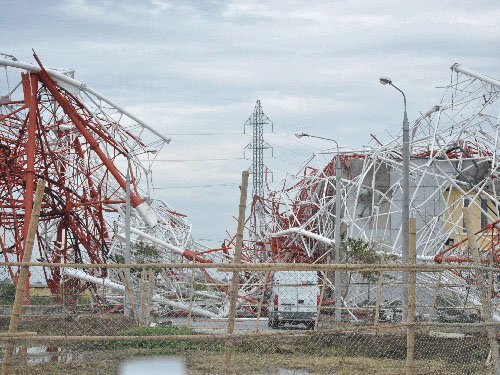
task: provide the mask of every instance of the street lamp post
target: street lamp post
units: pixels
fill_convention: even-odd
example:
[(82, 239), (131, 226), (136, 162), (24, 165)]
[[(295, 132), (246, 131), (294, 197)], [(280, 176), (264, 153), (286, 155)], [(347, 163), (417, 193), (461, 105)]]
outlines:
[[(406, 97), (403, 91), (393, 84), (391, 80), (386, 77), (382, 77), (379, 82), (383, 85), (389, 85), (393, 87), (403, 95), (404, 103), (403, 136), (403, 180), (402, 187), (403, 191), (402, 204), (402, 262), (408, 265), (409, 261), (409, 166), (410, 158), (409, 135), (409, 124), (407, 116)], [(404, 271), (402, 275), (403, 290), (402, 301), (402, 317), (403, 321), (407, 321), (408, 293), (408, 272)]]
[[(342, 190), (341, 183), (341, 176), (342, 172), (340, 158), (340, 153), (338, 144), (335, 140), (318, 136), (311, 135), (301, 132), (294, 133), (298, 138), (305, 137), (310, 137), (333, 141), (337, 145), (336, 167), (335, 171), (336, 179), (336, 183), (335, 187), (336, 193), (335, 231), (335, 245), (333, 257), (335, 264), (340, 264), (341, 224), (341, 194)], [(341, 279), (339, 270), (335, 270), (334, 278), (335, 286), (334, 292), (335, 308), (335, 322), (340, 323), (341, 321)]]
[[(131, 263), (130, 224), (131, 207), (130, 196), (130, 158), (128, 155), (127, 160), (126, 188), (126, 199), (125, 222), (125, 249), (124, 260), (127, 265)], [(126, 292), (124, 292), (124, 317), (131, 317), (131, 310), (130, 301)], [(128, 283), (130, 275), (130, 269), (126, 267), (125, 273), (126, 280), (123, 281)]]

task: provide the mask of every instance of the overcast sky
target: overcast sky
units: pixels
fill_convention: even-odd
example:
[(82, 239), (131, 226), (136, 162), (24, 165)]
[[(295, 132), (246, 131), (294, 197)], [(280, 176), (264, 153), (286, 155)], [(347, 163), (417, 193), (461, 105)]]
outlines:
[(119, 103), (163, 133), (172, 135), (172, 141), (157, 158), (182, 161), (159, 161), (154, 171), (155, 196), (163, 199), (176, 210), (187, 214), (195, 237), (210, 245), (218, 246), (226, 230), (235, 233), (241, 171), (251, 165), (251, 160), (243, 160), (243, 150), (251, 139), (242, 133), (244, 123), (252, 112), (257, 99), (261, 100), (264, 111), (274, 123), (275, 134), (266, 133), (266, 139), (274, 148), (274, 157), (266, 160), (276, 182), (286, 172), (294, 172), (309, 154), (331, 144), (318, 140), (298, 140), (292, 135), (298, 130), (336, 139), (342, 146), (359, 147), (370, 143), (370, 132), (384, 142), (400, 130), (402, 118), (402, 98), (396, 91), (378, 84), (380, 75), (389, 76), (407, 95), (410, 121), (439, 102), (442, 92), (438, 87), (449, 83), (452, 63), (458, 62), (471, 69), (500, 79), (500, 6), (498, 1), (253, 1), (178, 1), (10, 1), (0, 0), (0, 52), (15, 55), (19, 60), (33, 62), (31, 48), (35, 49), (45, 66), (76, 69), (76, 78)]

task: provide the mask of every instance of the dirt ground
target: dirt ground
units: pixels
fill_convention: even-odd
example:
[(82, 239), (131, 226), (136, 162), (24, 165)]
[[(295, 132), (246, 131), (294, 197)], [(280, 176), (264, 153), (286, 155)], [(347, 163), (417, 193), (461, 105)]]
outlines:
[[(316, 374), (355, 375), (360, 374), (403, 374), (405, 369), (406, 337), (403, 333), (385, 332), (372, 333), (358, 331), (337, 333), (308, 332), (295, 336), (274, 336), (237, 338), (233, 343), (231, 367), (234, 374)], [(223, 369), (224, 347), (224, 337), (207, 336), (207, 339), (153, 341), (153, 342), (138, 341), (114, 342), (46, 343), (18, 346), (11, 370), (11, 374), (118, 374), (120, 363), (131, 358), (158, 356), (173, 356), (185, 359), (189, 374), (221, 374)], [(489, 350), (488, 342), (484, 334), (475, 332), (456, 338), (437, 337), (426, 334), (416, 335), (416, 373), (430, 375), (459, 374), (490, 374), (492, 369), (485, 365)], [(111, 315), (41, 318), (23, 318), (19, 330), (36, 332), (40, 335), (120, 335), (129, 336), (146, 335), (150, 336), (179, 334), (188, 335), (198, 333), (185, 327), (169, 327), (152, 329), (143, 327), (135, 328), (133, 320), (128, 320), (119, 315)], [(6, 332), (8, 325), (8, 320), (0, 319), (0, 330)]]

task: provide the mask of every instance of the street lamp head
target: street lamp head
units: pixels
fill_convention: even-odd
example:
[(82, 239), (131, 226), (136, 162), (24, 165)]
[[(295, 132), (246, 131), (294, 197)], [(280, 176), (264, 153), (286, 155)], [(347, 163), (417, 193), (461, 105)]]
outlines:
[(440, 110), (440, 106), (436, 105), (434, 106), (429, 110), (425, 113), (424, 118), (428, 117), (435, 112), (439, 111)]
[(380, 79), (380, 83), (383, 85), (388, 85), (392, 84), (392, 81), (387, 77), (381, 77)]
[(295, 136), (298, 138), (306, 137), (309, 135), (301, 131), (299, 131), (295, 133)]

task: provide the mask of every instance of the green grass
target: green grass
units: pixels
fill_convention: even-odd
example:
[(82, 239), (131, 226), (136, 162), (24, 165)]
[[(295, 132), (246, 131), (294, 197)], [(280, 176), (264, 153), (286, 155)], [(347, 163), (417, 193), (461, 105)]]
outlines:
[[(173, 339), (169, 340), (161, 340), (147, 341), (141, 340), (119, 341), (99, 343), (98, 348), (103, 349), (120, 350), (126, 348), (149, 349), (157, 349), (160, 355), (169, 355), (181, 353), (185, 351), (198, 351), (202, 350), (207, 351), (214, 351), (218, 352), (224, 350), (224, 344), (222, 339), (212, 340), (210, 341), (202, 339), (178, 340)], [(165, 327), (136, 327), (124, 329), (117, 331), (117, 335), (122, 336), (153, 336), (176, 335), (185, 336), (197, 334), (193, 329), (182, 326), (169, 326)], [(96, 348), (96, 344), (93, 344), (93, 348)]]
[(151, 336), (174, 335), (191, 335), (195, 334), (194, 330), (190, 328), (183, 326), (178, 326), (156, 327), (147, 327), (143, 326), (141, 327), (135, 327), (126, 329), (122, 329), (117, 331), (117, 335), (124, 336)]

